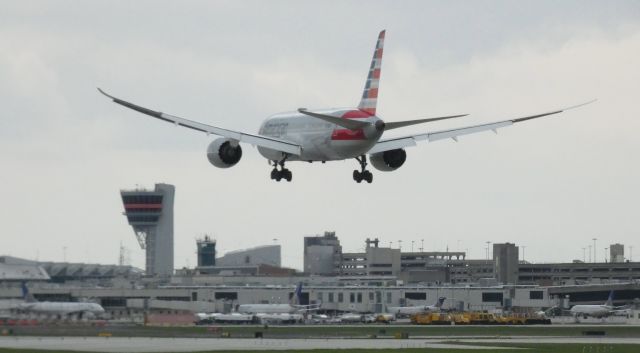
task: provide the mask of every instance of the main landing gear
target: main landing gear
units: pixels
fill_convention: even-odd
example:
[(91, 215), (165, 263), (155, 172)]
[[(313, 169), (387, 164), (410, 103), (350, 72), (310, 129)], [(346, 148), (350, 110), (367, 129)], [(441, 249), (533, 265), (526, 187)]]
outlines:
[[(274, 168), (271, 172), (270, 176), (272, 180), (276, 180), (278, 183), (282, 179), (284, 179), (289, 182), (292, 180), (292, 172), (284, 167), (285, 162), (288, 156), (286, 156), (280, 161), (273, 161), (273, 164)], [(280, 170), (278, 170), (278, 166), (280, 166)]]
[(356, 159), (359, 163), (361, 167), (361, 171), (355, 170), (353, 172), (353, 179), (358, 183), (362, 183), (360, 182), (364, 180), (368, 183), (372, 183), (373, 177), (372, 173), (370, 171), (366, 170), (367, 162), (366, 156), (364, 155), (363, 155), (359, 157), (356, 157)]

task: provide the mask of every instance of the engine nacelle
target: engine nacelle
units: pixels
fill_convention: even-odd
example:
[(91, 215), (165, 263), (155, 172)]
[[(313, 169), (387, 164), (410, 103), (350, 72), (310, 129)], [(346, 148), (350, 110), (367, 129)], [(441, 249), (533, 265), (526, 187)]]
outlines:
[(383, 171), (392, 171), (397, 169), (401, 167), (404, 163), (406, 159), (406, 151), (403, 149), (397, 149), (371, 154), (370, 157), (370, 161), (373, 166), (378, 170)]
[(242, 150), (240, 145), (236, 141), (236, 146), (233, 146), (232, 140), (227, 138), (219, 138), (210, 143), (207, 149), (207, 158), (211, 164), (219, 168), (228, 168), (233, 166), (239, 162), (242, 156)]

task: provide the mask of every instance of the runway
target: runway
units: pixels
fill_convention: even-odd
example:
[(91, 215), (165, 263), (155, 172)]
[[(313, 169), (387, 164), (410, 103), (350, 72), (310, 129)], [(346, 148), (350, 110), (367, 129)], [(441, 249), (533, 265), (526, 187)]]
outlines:
[[(436, 349), (453, 348), (459, 348), (459, 345), (438, 342), (430, 340), (414, 339), (401, 340), (395, 339), (236, 339), (162, 338), (109, 338), (91, 337), (87, 338), (71, 337), (58, 338), (50, 337), (0, 337), (0, 348), (12, 348), (87, 351), (94, 352), (190, 352), (210, 350), (294, 350), (331, 349), (390, 349), (413, 348), (432, 348)], [(489, 350), (502, 349), (499, 347), (489, 347), (471, 346), (464, 349), (480, 349)]]
[(453, 348), (476, 350), (498, 350), (506, 347), (477, 346), (469, 345), (461, 346), (450, 342), (471, 343), (573, 343), (596, 344), (640, 344), (640, 338), (594, 338), (572, 337), (523, 337), (444, 339), (424, 339), (420, 338), (410, 339), (245, 339), (223, 338), (132, 338), (110, 337), (0, 337), (0, 348), (10, 348), (103, 352), (185, 352), (227, 350), (294, 350), (331, 349), (381, 349), (426, 348), (438, 349)]

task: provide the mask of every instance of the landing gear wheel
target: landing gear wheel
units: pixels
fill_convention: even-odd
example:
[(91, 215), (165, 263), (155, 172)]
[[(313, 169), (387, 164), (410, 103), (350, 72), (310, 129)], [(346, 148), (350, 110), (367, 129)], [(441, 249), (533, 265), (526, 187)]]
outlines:
[(291, 171), (287, 169), (283, 169), (282, 171), (281, 169), (282, 178), (286, 179), (289, 183), (292, 179), (292, 173)]
[(373, 177), (372, 173), (370, 171), (366, 170), (362, 173), (362, 178), (368, 182), (366, 183), (372, 183)]
[(363, 179), (361, 172), (357, 170), (354, 170), (353, 173), (353, 180), (360, 184)]
[[(273, 163), (274, 168), (271, 172), (270, 176), (272, 180), (274, 180), (278, 182), (282, 180), (283, 179), (287, 180), (289, 183), (292, 179), (292, 172), (284, 167), (284, 164), (288, 156), (287, 154), (282, 160), (278, 161), (274, 160)], [(280, 169), (278, 169), (278, 166), (280, 166)]]
[(365, 155), (363, 155), (359, 157), (356, 157), (356, 159), (359, 163), (362, 171), (354, 170), (353, 174), (353, 178), (357, 183), (361, 183), (364, 179), (368, 183), (372, 183), (373, 177), (372, 173), (366, 169), (367, 164), (367, 160)]

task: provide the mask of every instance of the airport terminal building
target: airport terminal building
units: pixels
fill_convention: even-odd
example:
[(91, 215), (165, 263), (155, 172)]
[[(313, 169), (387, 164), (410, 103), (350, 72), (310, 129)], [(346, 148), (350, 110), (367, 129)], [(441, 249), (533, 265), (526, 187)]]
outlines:
[(128, 266), (72, 263), (40, 262), (5, 256), (0, 257), (0, 301), (21, 301), (21, 282), (28, 282), (30, 291), (37, 300), (60, 301), (95, 301), (102, 305), (113, 318), (128, 318), (148, 312), (182, 313), (209, 312), (227, 313), (235, 311), (240, 304), (281, 304), (292, 303), (296, 286), (301, 283), (303, 287), (299, 304), (318, 304), (321, 312), (332, 314), (353, 312), (362, 313), (383, 313), (390, 307), (433, 305), (441, 297), (445, 297), (443, 308), (453, 310), (489, 311), (498, 309), (519, 312), (530, 312), (553, 307), (567, 308), (576, 304), (602, 304), (612, 289), (616, 292), (614, 303), (619, 305), (633, 302), (640, 297), (640, 263), (625, 261), (623, 245), (611, 244), (610, 262), (592, 263), (577, 261), (572, 263), (534, 264), (519, 260), (518, 247), (513, 243), (493, 244), (493, 257), (484, 259), (468, 259), (465, 252), (444, 252), (424, 251), (423, 244), (415, 251), (403, 251), (399, 248), (382, 247), (378, 239), (366, 239), (364, 251), (345, 253), (334, 231), (304, 238), (304, 263), (303, 272), (281, 267), (281, 249), (279, 245), (268, 245), (230, 252), (219, 257), (216, 251), (216, 241), (206, 236), (196, 241), (197, 267), (173, 270), (173, 204), (175, 188), (167, 184), (157, 184), (153, 190), (138, 189), (121, 191), (125, 216), (146, 255), (145, 271)]

